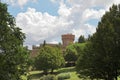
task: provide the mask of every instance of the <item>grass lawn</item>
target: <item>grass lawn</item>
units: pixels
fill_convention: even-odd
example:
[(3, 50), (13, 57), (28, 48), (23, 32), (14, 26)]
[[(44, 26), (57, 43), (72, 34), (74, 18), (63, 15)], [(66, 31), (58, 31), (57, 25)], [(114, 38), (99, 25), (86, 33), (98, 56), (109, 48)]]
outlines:
[(39, 80), (42, 75), (43, 77), (42, 71), (31, 71), (29, 75), (30, 77), (30, 79), (35, 80)]
[[(81, 80), (77, 77), (79, 76), (77, 75), (74, 67), (68, 67), (66, 68), (62, 68), (54, 71), (55, 73), (55, 75), (57, 75), (61, 73), (69, 73), (70, 75), (70, 79), (65, 79), (68, 80)], [(30, 74), (30, 79), (35, 80), (39, 80), (42, 75), (43, 77), (42, 71), (31, 71)]]
[[(62, 68), (54, 71), (55, 75), (57, 75), (63, 73), (69, 73), (70, 75), (70, 79), (64, 79), (67, 80), (87, 80), (85, 79), (81, 79), (78, 77), (78, 73), (77, 75), (74, 67), (68, 67), (66, 68)], [(29, 75), (30, 75), (30, 79), (33, 80), (39, 80), (42, 75), (43, 77), (42, 71), (31, 71)], [(117, 79), (120, 80), (120, 78)], [(89, 80), (91, 79), (86, 79)]]
[(80, 80), (79, 76), (78, 78), (78, 73), (77, 75), (74, 67), (68, 67), (66, 68), (62, 68), (57, 70), (56, 72), (61, 73), (70, 73), (70, 79), (65, 79), (68, 80)]

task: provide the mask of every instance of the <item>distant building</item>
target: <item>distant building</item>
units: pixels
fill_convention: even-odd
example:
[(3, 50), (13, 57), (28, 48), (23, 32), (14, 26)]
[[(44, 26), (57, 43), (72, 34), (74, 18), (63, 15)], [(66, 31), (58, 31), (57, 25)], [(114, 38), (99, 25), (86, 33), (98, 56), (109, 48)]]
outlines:
[(75, 36), (76, 35), (68, 34), (63, 34), (62, 36), (62, 40), (63, 46), (65, 49), (67, 45), (68, 47), (69, 44), (74, 42)]
[[(71, 34), (64, 34), (60, 37), (62, 37), (62, 45), (56, 44), (47, 43), (45, 44), (52, 47), (56, 47), (60, 46), (64, 52), (66, 48), (69, 44), (74, 43), (75, 35)], [(41, 46), (43, 46), (43, 44), (40, 44), (40, 46), (37, 46), (33, 45), (32, 48), (31, 53), (31, 57), (33, 57), (37, 56), (37, 54)]]
[(38, 52), (39, 52), (39, 50), (40, 46), (37, 46), (33, 45), (32, 48), (30, 56), (32, 57), (36, 57)]

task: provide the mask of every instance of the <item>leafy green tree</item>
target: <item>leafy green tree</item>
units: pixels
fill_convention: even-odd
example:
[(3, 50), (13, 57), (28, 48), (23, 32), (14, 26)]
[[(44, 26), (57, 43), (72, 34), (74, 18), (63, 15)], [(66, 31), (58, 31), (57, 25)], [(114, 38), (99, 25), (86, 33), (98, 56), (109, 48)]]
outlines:
[(54, 48), (49, 46), (43, 46), (45, 47), (41, 47), (39, 51), (39, 55), (36, 57), (35, 61), (35, 65), (36, 69), (41, 70), (43, 70), (45, 74), (48, 74), (48, 70), (52, 70), (51, 71), (52, 74), (53, 70), (58, 68), (62, 66), (62, 64), (63, 66), (65, 62), (63, 57), (61, 53), (62, 53), (58, 48)]
[(89, 78), (93, 79), (94, 78), (98, 78), (96, 74), (97, 74), (97, 72), (95, 68), (94, 68), (96, 65), (95, 59), (96, 60), (99, 58), (97, 57), (96, 56), (94, 51), (94, 47), (91, 42), (87, 42), (85, 47), (83, 51), (82, 52), (82, 53), (78, 58), (77, 62), (76, 67), (77, 72), (79, 73), (81, 77), (85, 78)]
[(85, 39), (83, 35), (81, 35), (78, 40), (78, 43), (84, 43), (85, 41)]
[(51, 73), (53, 73), (53, 70), (56, 69), (57, 69), (64, 66), (65, 65), (65, 61), (63, 56), (62, 53), (61, 49), (56, 47), (55, 49), (54, 47), (55, 51), (53, 59), (54, 60), (51, 65)]
[[(90, 41), (91, 43), (91, 47), (85, 49), (84, 54), (82, 58), (78, 60), (78, 68), (80, 69), (77, 70), (79, 71), (81, 70), (82, 72), (82, 68), (83, 68), (83, 74), (85, 71), (89, 73), (87, 76), (89, 76), (93, 78), (98, 78), (108, 80), (117, 80), (117, 76), (119, 76), (120, 75), (119, 71), (120, 69), (120, 58), (119, 60), (120, 56), (120, 25), (119, 27), (120, 23), (120, 5), (116, 6), (117, 5), (113, 5), (110, 9), (110, 11), (105, 13), (105, 14), (102, 18), (98, 25), (98, 27), (95, 34), (92, 36)], [(81, 63), (85, 61), (89, 63), (90, 64), (84, 64), (86, 63)], [(83, 66), (87, 66), (88, 67), (84, 67), (80, 68), (79, 68), (81, 64), (82, 67)], [(83, 59), (85, 56), (85, 60)], [(85, 51), (88, 50), (87, 52)], [(85, 75), (84, 73), (83, 75)]]
[(7, 9), (7, 5), (0, 2), (0, 79), (5, 80), (20, 80), (21, 75), (22, 75), (26, 74), (26, 70), (27, 64), (29, 53), (27, 49), (23, 48), (23, 42), (25, 38), (25, 35), (22, 33), (20, 28), (16, 27), (15, 20), (13, 16), (8, 13)]
[(77, 53), (76, 49), (72, 46), (69, 46), (66, 48), (65, 59), (68, 63), (72, 62), (76, 63), (75, 62), (77, 59)]
[[(67, 46), (64, 56), (65, 60), (69, 63), (68, 64), (67, 66), (71, 66), (75, 64), (75, 63), (78, 58), (78, 56), (81, 56), (83, 50), (86, 44), (87, 43), (80, 43), (82, 44), (76, 43), (74, 44), (70, 44), (72, 45)], [(70, 65), (70, 63), (71, 63), (71, 64)], [(73, 63), (73, 64), (72, 65), (72, 63)]]

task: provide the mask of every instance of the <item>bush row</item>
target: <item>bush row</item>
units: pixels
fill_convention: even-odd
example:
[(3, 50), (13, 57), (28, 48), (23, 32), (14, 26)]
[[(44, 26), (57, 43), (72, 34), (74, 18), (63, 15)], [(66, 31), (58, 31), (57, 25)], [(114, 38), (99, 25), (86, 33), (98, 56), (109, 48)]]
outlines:
[(40, 80), (62, 80), (69, 79), (70, 78), (70, 74), (68, 73), (63, 73), (59, 74), (57, 76), (53, 75), (45, 75), (40, 78)]

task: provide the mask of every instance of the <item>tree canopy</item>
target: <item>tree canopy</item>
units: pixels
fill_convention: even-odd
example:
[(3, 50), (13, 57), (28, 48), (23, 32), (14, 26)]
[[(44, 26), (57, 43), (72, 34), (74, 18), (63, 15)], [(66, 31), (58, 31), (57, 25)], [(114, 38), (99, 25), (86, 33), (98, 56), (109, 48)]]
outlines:
[(67, 46), (66, 50), (64, 54), (64, 57), (67, 63), (66, 66), (74, 66), (76, 61), (77, 61), (79, 55), (80, 57), (81, 55), (83, 50), (86, 44), (87, 43), (76, 43), (72, 44), (68, 46)]
[[(120, 67), (120, 36), (120, 5), (113, 5), (108, 12), (105, 13), (101, 19), (96, 30), (96, 33), (91, 36), (90, 42), (91, 43), (87, 45), (91, 47), (86, 47), (84, 50), (84, 55), (80, 58), (78, 60), (77, 64), (78, 72), (86, 76), (88, 76), (92, 78), (98, 78), (108, 80), (112, 80), (116, 79), (117, 80), (117, 76), (120, 75), (119, 73)], [(80, 65), (82, 66), (86, 66), (84, 67), (80, 67)], [(87, 75), (86, 74), (87, 72)]]
[(85, 39), (83, 35), (81, 35), (78, 39), (78, 43), (84, 43), (85, 41)]
[(49, 46), (43, 46), (45, 47), (41, 47), (39, 51), (39, 53), (35, 60), (35, 65), (36, 69), (41, 70), (43, 70), (46, 75), (48, 72), (48, 70), (52, 70), (50, 71), (53, 72), (53, 70), (58, 68), (62, 66), (62, 64), (63, 66), (65, 62), (63, 56), (62, 57), (62, 53), (58, 48), (54, 48)]
[(16, 27), (16, 25), (14, 17), (12, 15), (11, 16), (7, 10), (7, 5), (3, 3), (0, 2), (0, 79), (5, 80), (20, 80), (20, 76), (25, 74), (26, 70), (29, 53), (27, 49), (23, 47), (23, 42), (25, 38), (25, 34), (20, 31), (22, 30), (18, 27)]

